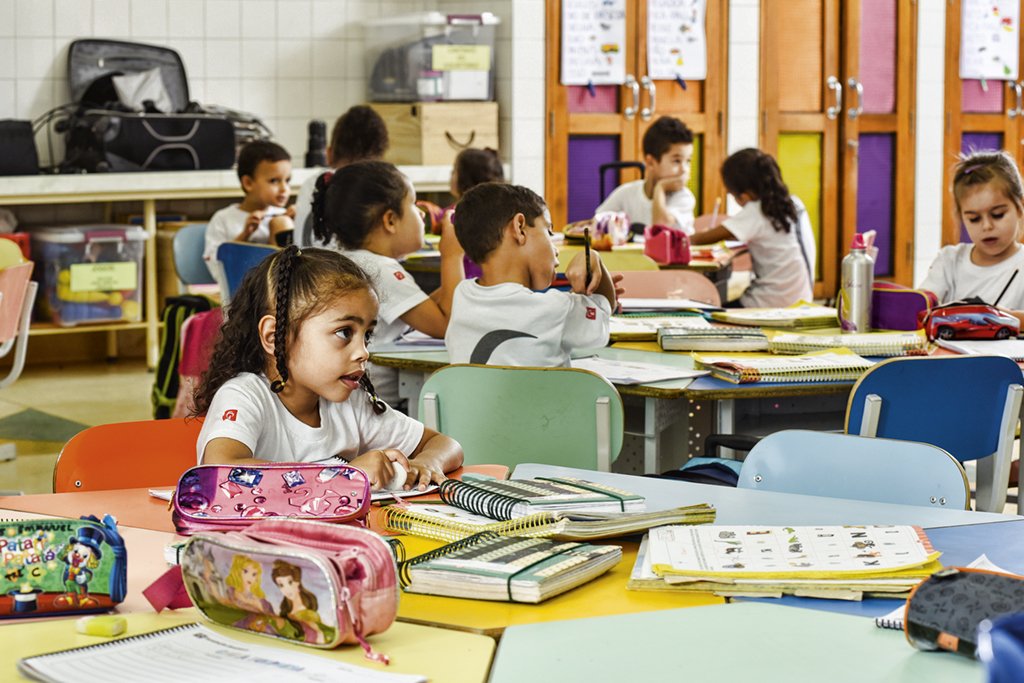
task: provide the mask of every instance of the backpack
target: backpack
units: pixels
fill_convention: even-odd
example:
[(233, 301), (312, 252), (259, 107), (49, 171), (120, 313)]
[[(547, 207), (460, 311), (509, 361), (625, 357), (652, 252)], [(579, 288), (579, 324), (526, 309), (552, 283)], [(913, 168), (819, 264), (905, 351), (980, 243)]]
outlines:
[(188, 318), (196, 313), (211, 310), (211, 303), (206, 297), (192, 295), (167, 297), (162, 316), (163, 327), (160, 340), (160, 354), (151, 396), (154, 419), (168, 419), (174, 409), (179, 388), (179, 377), (178, 368), (181, 351), (181, 330), (184, 323)]

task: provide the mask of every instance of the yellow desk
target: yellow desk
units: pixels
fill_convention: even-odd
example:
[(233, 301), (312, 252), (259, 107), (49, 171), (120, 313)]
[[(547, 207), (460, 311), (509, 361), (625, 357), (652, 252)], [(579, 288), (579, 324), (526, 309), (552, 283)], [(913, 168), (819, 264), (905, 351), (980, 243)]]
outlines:
[[(334, 650), (319, 650), (210, 625), (193, 609), (161, 614), (133, 614), (129, 616), (127, 637), (192, 622), (199, 622), (233, 639), (256, 645), (279, 647), (286, 650), (321, 656), (378, 671), (424, 675), (434, 683), (482, 683), (486, 681), (495, 648), (495, 641), (485, 636), (395, 622), (385, 633), (372, 636), (368, 639), (376, 651), (387, 654), (392, 662), (386, 666), (365, 659), (359, 645), (344, 645)], [(52, 619), (27, 623), (14, 623), (0, 627), (0, 637), (5, 645), (0, 652), (0, 681), (29, 680), (16, 672), (17, 660), (23, 657), (111, 641), (100, 638), (77, 634), (73, 619)], [(82, 671), (82, 681), (95, 680), (96, 672)]]
[[(509, 626), (600, 616), (722, 604), (724, 599), (708, 594), (676, 594), (626, 590), (625, 586), (636, 558), (637, 543), (623, 543), (623, 559), (608, 572), (588, 583), (536, 605), (444, 597), (410, 593), (403, 593), (399, 608), (399, 621), (443, 627), (498, 637)], [(403, 535), (402, 541), (410, 558), (441, 546), (440, 542)]]

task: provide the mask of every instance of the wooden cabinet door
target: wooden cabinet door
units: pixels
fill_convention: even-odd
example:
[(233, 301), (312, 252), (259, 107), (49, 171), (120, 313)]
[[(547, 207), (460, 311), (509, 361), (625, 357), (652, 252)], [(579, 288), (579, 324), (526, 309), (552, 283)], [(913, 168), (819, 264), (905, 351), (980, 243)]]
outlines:
[(1024, 163), (1024, 125), (1021, 98), (1024, 87), (1024, 49), (1017, 81), (985, 81), (961, 79), (959, 75), (959, 63), (961, 43), (961, 0), (949, 0), (946, 11), (945, 117), (944, 176), (942, 241), (944, 245), (968, 241), (966, 231), (958, 218), (954, 216), (955, 204), (949, 190), (953, 177), (953, 167), (959, 155), (982, 149), (1004, 149), (1013, 156), (1019, 167)]

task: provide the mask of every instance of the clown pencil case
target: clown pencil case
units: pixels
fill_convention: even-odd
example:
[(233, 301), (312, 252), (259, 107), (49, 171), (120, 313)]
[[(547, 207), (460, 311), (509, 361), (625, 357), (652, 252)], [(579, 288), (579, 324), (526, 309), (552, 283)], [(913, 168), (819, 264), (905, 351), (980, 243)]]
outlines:
[(188, 541), (181, 553), (181, 573), (191, 601), (208, 620), (226, 626), (322, 648), (332, 648), (344, 643), (360, 643), (370, 659), (387, 660), (373, 652), (366, 638), (387, 629), (396, 618), (399, 594), (395, 558), (390, 545), (378, 535), (362, 528), (303, 520), (279, 519), (258, 521), (242, 531), (223, 533), (199, 532)]
[(181, 476), (172, 498), (172, 519), (178, 532), (186, 535), (203, 530), (225, 531), (242, 529), (258, 519), (281, 517), (316, 520), (325, 522), (362, 524), (371, 502), (369, 479), (363, 471), (343, 463), (319, 464), (286, 463), (240, 467), (227, 465), (199, 465), (188, 470)]
[(126, 551), (114, 518), (107, 514), (102, 520), (90, 515), (77, 519), (0, 520), (0, 545), (3, 555), (2, 573), (0, 577), (0, 618), (103, 612), (124, 601), (126, 589)]

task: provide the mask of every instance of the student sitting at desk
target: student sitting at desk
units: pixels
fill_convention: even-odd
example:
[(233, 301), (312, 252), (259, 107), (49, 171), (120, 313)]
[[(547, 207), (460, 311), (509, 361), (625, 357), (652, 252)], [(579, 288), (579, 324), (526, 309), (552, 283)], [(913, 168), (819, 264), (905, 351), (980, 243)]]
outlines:
[[(479, 149), (475, 148), (467, 148), (458, 153), (454, 162), (450, 179), (450, 192), (456, 201), (470, 189), (485, 182), (505, 182), (502, 162), (497, 151), (490, 148)], [(465, 276), (469, 278), (479, 277), (482, 273), (480, 267), (467, 256), (464, 260)], [(450, 221), (450, 214), (446, 208), (443, 221)], [(454, 205), (447, 208), (454, 209)]]
[(974, 152), (956, 165), (952, 189), (958, 217), (966, 228), (971, 242), (942, 247), (920, 287), (934, 292), (942, 303), (977, 297), (988, 303), (1005, 307), (1017, 318), (1024, 321), (1024, 277), (1018, 273), (1024, 266), (1024, 249), (1019, 242), (1024, 232), (1024, 186), (1016, 164), (1006, 152)]
[(589, 268), (584, 253), (577, 254), (566, 271), (573, 292), (549, 289), (558, 265), (557, 248), (553, 243), (550, 216), (543, 199), (526, 187), (488, 182), (469, 190), (457, 205), (454, 217), (456, 235), (470, 258), (481, 266), (482, 277), (464, 280), (456, 289), (451, 318), (445, 338), (451, 362), (529, 366), (568, 366), (573, 348), (602, 346), (608, 343), (610, 314), (616, 303), (616, 285), (595, 251), (591, 251)]
[(649, 127), (643, 136), (642, 147), (644, 155), (645, 178), (620, 185), (597, 207), (596, 213), (609, 211), (626, 213), (633, 224), (676, 226), (692, 234), (696, 199), (687, 186), (693, 150), (693, 132), (679, 119), (663, 115)]
[(710, 244), (725, 240), (740, 240), (747, 244), (753, 265), (754, 281), (740, 299), (740, 305), (747, 307), (783, 307), (791, 305), (802, 299), (809, 301), (813, 295), (813, 267), (816, 257), (815, 241), (806, 209), (798, 198), (790, 194), (775, 159), (754, 147), (733, 153), (722, 165), (721, 173), (725, 187), (742, 208), (738, 214), (724, 220), (721, 225), (690, 235), (691, 244)]

